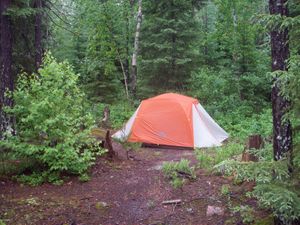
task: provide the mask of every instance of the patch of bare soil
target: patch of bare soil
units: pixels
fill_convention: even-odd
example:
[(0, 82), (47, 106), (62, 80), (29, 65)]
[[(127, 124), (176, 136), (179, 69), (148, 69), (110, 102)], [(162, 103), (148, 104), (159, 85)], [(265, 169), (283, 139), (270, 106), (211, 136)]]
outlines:
[[(227, 209), (228, 203), (220, 191), (223, 184), (231, 184), (230, 180), (217, 176), (211, 175), (202, 170), (198, 170), (196, 181), (188, 183), (181, 189), (173, 189), (162, 173), (161, 166), (164, 161), (178, 161), (183, 157), (197, 163), (192, 150), (157, 149), (145, 148), (130, 153), (130, 160), (127, 160), (125, 150), (118, 144), (113, 144), (117, 150), (119, 159), (110, 162), (100, 158), (91, 171), (91, 180), (82, 184), (75, 178), (68, 179), (61, 187), (50, 184), (45, 184), (38, 187), (31, 187), (8, 181), (0, 181), (0, 218), (7, 224), (51, 224), (55, 225), (62, 224), (78, 225), (121, 224), (131, 225), (148, 224), (195, 224), (199, 225), (209, 224), (213, 225), (222, 224), (231, 217), (230, 213)], [(225, 211), (223, 215), (206, 216), (207, 205), (222, 207)], [(181, 199), (182, 203), (178, 205), (161, 205), (164, 200)]]

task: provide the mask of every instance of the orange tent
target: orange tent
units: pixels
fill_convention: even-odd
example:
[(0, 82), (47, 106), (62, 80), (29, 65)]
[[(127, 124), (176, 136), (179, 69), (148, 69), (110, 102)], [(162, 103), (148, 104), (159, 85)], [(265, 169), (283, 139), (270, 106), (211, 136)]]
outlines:
[(160, 145), (164, 145), (196, 148), (199, 147), (209, 147), (221, 145), (221, 142), (227, 138), (228, 134), (211, 118), (200, 104), (197, 99), (178, 94), (168, 93), (151, 98), (142, 101), (139, 107), (124, 127), (113, 135), (114, 138), (131, 142), (140, 142)]

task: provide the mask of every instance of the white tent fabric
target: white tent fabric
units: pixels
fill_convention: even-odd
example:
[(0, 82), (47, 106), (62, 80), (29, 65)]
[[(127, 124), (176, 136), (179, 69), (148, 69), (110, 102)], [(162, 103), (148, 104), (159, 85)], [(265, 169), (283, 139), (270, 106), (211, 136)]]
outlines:
[(121, 141), (124, 141), (129, 137), (131, 130), (132, 127), (136, 117), (139, 109), (140, 107), (137, 108), (137, 109), (131, 117), (123, 128), (118, 131), (113, 135), (112, 136), (112, 137)]
[(202, 106), (201, 106), (199, 102), (197, 105), (193, 105), (193, 109), (192, 110), (193, 114), (193, 118), (194, 140), (194, 144), (195, 148), (201, 148), (208, 147), (221, 146), (222, 141), (223, 141), (228, 138), (229, 135), (212, 119)]

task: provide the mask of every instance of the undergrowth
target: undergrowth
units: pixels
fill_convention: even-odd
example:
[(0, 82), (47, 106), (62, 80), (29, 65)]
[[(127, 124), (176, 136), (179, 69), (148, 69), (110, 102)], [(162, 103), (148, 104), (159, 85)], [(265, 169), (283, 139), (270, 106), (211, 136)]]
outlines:
[(240, 154), (243, 152), (244, 146), (239, 143), (231, 142), (229, 143), (224, 145), (224, 146), (212, 148), (210, 149), (196, 149), (195, 153), (198, 161), (198, 166), (201, 168), (211, 169), (214, 165), (219, 163), (222, 162), (222, 161)]
[(178, 162), (164, 162), (162, 169), (163, 172), (166, 178), (170, 180), (171, 185), (175, 188), (180, 188), (183, 186), (187, 179), (192, 180), (196, 178), (195, 169), (195, 168), (190, 166), (190, 161), (186, 159), (182, 159)]

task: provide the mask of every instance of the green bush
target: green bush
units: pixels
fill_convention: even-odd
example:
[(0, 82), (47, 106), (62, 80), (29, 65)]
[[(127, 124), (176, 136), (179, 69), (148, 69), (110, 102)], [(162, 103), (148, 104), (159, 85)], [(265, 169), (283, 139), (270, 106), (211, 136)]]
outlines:
[(214, 160), (212, 156), (208, 153), (206, 151), (208, 150), (204, 149), (205, 150), (200, 149), (196, 149), (195, 153), (196, 155), (197, 161), (198, 159), (198, 164), (199, 168), (211, 168), (213, 166)]
[[(291, 175), (288, 171), (287, 159), (279, 161), (244, 162), (239, 162), (232, 160), (227, 160), (222, 162), (215, 166), (218, 171), (228, 175), (234, 174), (236, 179), (244, 181), (255, 181), (257, 184), (253, 192), (248, 193), (248, 196), (257, 198), (260, 205), (265, 208), (272, 210), (274, 216), (278, 217), (280, 219), (286, 224), (290, 224), (294, 220), (300, 218), (300, 193), (294, 185), (296, 184), (290, 182)], [(293, 180), (297, 185), (298, 181)]]
[(254, 219), (253, 212), (254, 214), (254, 209), (249, 206), (245, 205), (240, 205), (242, 206), (236, 206), (231, 209), (232, 212), (236, 214), (236, 213), (240, 214), (240, 215), (242, 219), (243, 224), (251, 224), (253, 223), (255, 218)]
[(15, 115), (17, 136), (8, 136), (5, 140), (0, 142), (0, 146), (11, 150), (17, 158), (28, 158), (38, 163), (43, 171), (49, 171), (53, 173), (57, 173), (66, 172), (76, 174), (81, 174), (86, 172), (88, 168), (92, 165), (97, 153), (103, 152), (97, 143), (90, 136), (90, 128), (94, 123), (92, 115), (86, 109), (86, 101), (84, 95), (77, 85), (78, 76), (74, 72), (67, 62), (59, 63), (48, 54), (45, 58), (44, 63), (38, 74), (29, 75), (25, 74), (20, 74), (14, 95), (15, 106), (11, 109), (6, 109), (8, 113)]
[(162, 169), (163, 172), (166, 178), (167, 176), (168, 180), (169, 178), (171, 183), (174, 188), (181, 188), (183, 185), (186, 179), (187, 178), (191, 179), (195, 179), (196, 178), (195, 169), (194, 167), (190, 167), (190, 161), (186, 159), (181, 159), (180, 162), (164, 162)]
[(243, 152), (244, 146), (241, 144), (233, 142), (229, 142), (229, 143), (219, 147), (208, 149), (196, 149), (195, 153), (198, 161), (198, 165), (200, 168), (204, 168), (209, 169), (213, 166), (219, 163), (232, 157), (240, 154)]

